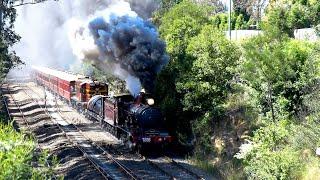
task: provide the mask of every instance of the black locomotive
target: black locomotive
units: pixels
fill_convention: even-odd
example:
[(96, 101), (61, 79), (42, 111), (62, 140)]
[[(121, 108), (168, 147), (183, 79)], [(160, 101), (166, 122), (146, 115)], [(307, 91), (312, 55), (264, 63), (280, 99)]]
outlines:
[(99, 95), (92, 97), (88, 104), (86, 114), (89, 119), (93, 119), (99, 121), (104, 126), (115, 136), (123, 141), (131, 148), (144, 146), (147, 145), (158, 145), (163, 146), (172, 142), (172, 137), (168, 133), (164, 127), (164, 119), (160, 110), (153, 106), (154, 100), (147, 94), (141, 93), (135, 98), (129, 94), (124, 94), (113, 96), (107, 96)]

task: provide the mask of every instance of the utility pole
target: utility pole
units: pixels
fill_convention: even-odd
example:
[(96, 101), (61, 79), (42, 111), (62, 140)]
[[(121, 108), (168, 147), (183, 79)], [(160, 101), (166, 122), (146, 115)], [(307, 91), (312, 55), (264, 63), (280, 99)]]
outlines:
[(230, 41), (231, 39), (231, 7), (232, 9), (231, 5), (231, 1), (233, 0), (229, 0), (228, 16), (228, 33)]

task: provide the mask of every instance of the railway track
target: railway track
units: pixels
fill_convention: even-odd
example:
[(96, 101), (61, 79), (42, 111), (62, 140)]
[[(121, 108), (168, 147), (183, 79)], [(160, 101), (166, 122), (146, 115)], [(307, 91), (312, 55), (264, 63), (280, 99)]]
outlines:
[[(160, 160), (158, 159), (154, 159), (146, 158), (146, 161), (153, 166), (157, 168), (168, 176), (171, 178), (169, 179), (193, 179), (204, 180), (204, 178), (194, 172), (190, 170), (171, 158), (167, 156), (162, 156), (164, 157)], [(167, 163), (162, 163), (165, 162)]]
[[(88, 161), (97, 173), (99, 173), (103, 179), (128, 179), (123, 175), (119, 176), (115, 176), (109, 175), (111, 174), (104, 169), (106, 169), (97, 159), (97, 157), (95, 157), (89, 152), (89, 148), (84, 144), (77, 142), (73, 139), (77, 135), (72, 133), (72, 129), (68, 127), (66, 128), (69, 128), (69, 132), (66, 132), (64, 128), (59, 124), (54, 121), (52, 116), (49, 113), (46, 108), (47, 107), (44, 107), (36, 100), (22, 88), (20, 89), (25, 92), (25, 93), (45, 114), (47, 118), (51, 120), (60, 130), (67, 139), (70, 144), (75, 146), (82, 154), (84, 158)], [(20, 112), (22, 117), (25, 117), (24, 113), (23, 112), (20, 107), (19, 103), (15, 99), (11, 93), (9, 87), (8, 87), (7, 91), (9, 94), (11, 98)], [(27, 119), (25, 118), (23, 119), (26, 120), (25, 124), (30, 128), (30, 127), (27, 122)], [(120, 177), (124, 177), (126, 178), (118, 178)]]
[[(56, 106), (56, 110), (60, 116), (57, 116), (54, 111), (50, 111), (46, 106), (42, 106), (37, 99), (42, 97), (40, 95), (28, 86), (23, 86), (24, 91), (34, 102), (38, 104), (40, 108), (46, 112), (51, 119), (67, 137), (71, 143), (74, 143), (78, 148), (90, 161), (95, 166), (97, 170), (103, 174), (106, 179), (140, 179), (132, 171), (113, 157), (109, 152), (98, 145), (89, 140), (89, 138), (85, 136), (80, 128), (64, 119), (60, 110)], [(29, 94), (25, 88), (27, 88), (32, 94), (37, 96), (36, 98)], [(46, 105), (50, 105), (45, 103), (44, 103)]]
[[(139, 159), (150, 165), (166, 176), (161, 176), (170, 179), (205, 179), (194, 172), (188, 169), (173, 159), (167, 156), (163, 155), (164, 159), (163, 161), (162, 161), (158, 164), (152, 160), (140, 155), (138, 155)], [(103, 147), (95, 144), (98, 148), (102, 150), (105, 154), (112, 154), (108, 152), (112, 150), (114, 154), (119, 154), (123, 155), (123, 153), (118, 151), (117, 150), (112, 148), (107, 150)], [(61, 116), (62, 117), (68, 121), (70, 121), (72, 118), (68, 116), (63, 114), (60, 109), (60, 108), (56, 107), (57, 110)], [(126, 165), (132, 169), (139, 169), (139, 167), (131, 167), (135, 165), (130, 164), (132, 165)], [(82, 132), (81, 128), (80, 128), (75, 125), (72, 125), (76, 128), (77, 128), (79, 132)], [(145, 178), (142, 174), (141, 179)], [(57, 102), (56, 105), (57, 107)], [(166, 164), (164, 165), (161, 164)], [(137, 177), (139, 176), (138, 174)]]
[[(41, 103), (47, 105), (51, 105), (50, 109), (41, 105), (40, 101), (44, 101), (40, 94), (28, 86), (24, 86), (20, 85), (25, 93), (31, 99), (44, 111), (50, 116), (52, 121), (61, 129), (68, 138), (71, 143), (75, 143), (78, 147), (94, 166), (98, 171), (102, 171), (106, 179), (177, 179), (205, 179), (186, 168), (182, 165), (171, 158), (164, 156), (161, 158), (154, 159), (141, 156), (137, 156), (133, 158), (126, 158), (127, 155), (123, 155), (123, 153), (119, 152), (115, 149), (101, 146), (91, 141), (83, 132), (81, 128), (72, 123), (72, 118), (63, 113), (55, 102), (55, 108), (52, 103)], [(114, 156), (120, 155), (125, 157), (118, 161)], [(93, 154), (102, 156), (99, 158), (92, 157)], [(107, 166), (103, 166), (103, 162), (107, 162)], [(57, 112), (61, 118), (56, 117)], [(89, 151), (90, 147), (94, 149)], [(113, 167), (109, 166), (113, 163)], [(51, 117), (55, 116), (55, 118)]]
[[(19, 114), (21, 115), (21, 119), (26, 126), (28, 131), (32, 132), (31, 128), (26, 117), (20, 107), (21, 107), (21, 103), (19, 106), (19, 104), (16, 100), (11, 93), (9, 89), (9, 84), (7, 84), (6, 91), (9, 95), (14, 104), (18, 109)], [(9, 121), (12, 122), (13, 122), (14, 118), (13, 118), (9, 109), (9, 106), (1, 91), (1, 96), (3, 100), (5, 106), (9, 117)], [(49, 169), (50, 166), (50, 163), (47, 161), (45, 161), (46, 165)], [(35, 139), (37, 142), (37, 149), (40, 149), (40, 147), (37, 139)], [(58, 178), (54, 175), (53, 175), (52, 179), (56, 179)]]

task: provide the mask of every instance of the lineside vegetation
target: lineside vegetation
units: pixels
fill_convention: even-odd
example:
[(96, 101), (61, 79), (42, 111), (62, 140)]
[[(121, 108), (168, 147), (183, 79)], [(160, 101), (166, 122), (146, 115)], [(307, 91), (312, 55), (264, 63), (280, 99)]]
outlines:
[(316, 148), (320, 146), (319, 104), (320, 60), (319, 42), (307, 42), (293, 39), (293, 29), (298, 28), (316, 27), (320, 21), (318, 14), (320, 3), (312, 0), (300, 1), (289, 0), (277, 2), (270, 1), (263, 18), (254, 15), (250, 10), (254, 4), (249, 4), (247, 8), (236, 9), (233, 18), (233, 29), (246, 29), (258, 23), (258, 29), (263, 30), (263, 34), (240, 42), (228, 41), (221, 30), (225, 30), (226, 19), (224, 14), (217, 13), (215, 6), (207, 6), (207, 3), (202, 3), (185, 0), (183, 1), (164, 1), (166, 5), (159, 12), (155, 13), (155, 20), (159, 27), (161, 37), (166, 41), (171, 60), (169, 64), (158, 78), (157, 97), (161, 107), (167, 118), (167, 123), (179, 139), (180, 143), (186, 146), (190, 145), (194, 147), (193, 152), (190, 159), (203, 168), (222, 178), (235, 179), (316, 179), (320, 171), (318, 158), (315, 153)]
[(36, 142), (33, 138), (29, 137), (23, 133), (17, 132), (11, 124), (5, 124), (1, 123), (0, 126), (0, 179), (49, 179), (53, 177), (53, 168), (56, 163), (56, 159), (53, 159), (52, 167), (49, 168), (47, 163), (48, 159), (48, 155), (46, 152), (40, 153), (36, 151)]

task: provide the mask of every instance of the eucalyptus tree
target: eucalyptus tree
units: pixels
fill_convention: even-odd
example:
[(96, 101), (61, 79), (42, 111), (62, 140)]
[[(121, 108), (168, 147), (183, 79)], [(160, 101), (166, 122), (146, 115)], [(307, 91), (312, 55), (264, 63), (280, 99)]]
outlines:
[(20, 0), (1, 0), (0, 3), (0, 82), (2, 82), (5, 77), (11, 68), (12, 68), (22, 63), (22, 62), (15, 52), (10, 49), (10, 48), (20, 40), (20, 36), (14, 31), (14, 23), (16, 19), (17, 13), (16, 9), (14, 9), (18, 6), (29, 5), (45, 2), (47, 0), (34, 0), (30, 1)]

